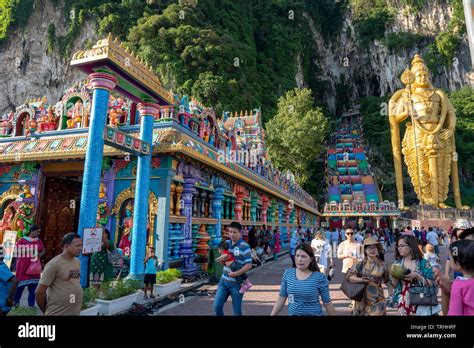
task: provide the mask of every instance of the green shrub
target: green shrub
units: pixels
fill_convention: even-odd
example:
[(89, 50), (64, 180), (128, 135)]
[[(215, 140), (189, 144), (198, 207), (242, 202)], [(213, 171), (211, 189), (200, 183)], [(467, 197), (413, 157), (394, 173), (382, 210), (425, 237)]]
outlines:
[(412, 47), (420, 43), (424, 38), (423, 36), (415, 33), (405, 32), (400, 32), (396, 33), (388, 33), (384, 40), (384, 43), (390, 51), (397, 51), (403, 49), (407, 49)]
[(177, 269), (171, 268), (167, 269), (169, 270), (157, 272), (156, 277), (157, 275), (157, 283), (164, 284), (166, 284), (176, 280), (182, 276), (182, 272)]
[(95, 302), (99, 296), (99, 292), (96, 288), (92, 287), (88, 287), (90, 288), (85, 289), (83, 295), (83, 297), (82, 310), (86, 309), (94, 304), (95, 304)]
[(37, 316), (38, 314), (38, 309), (36, 308), (26, 307), (18, 306), (18, 307), (11, 308), (13, 309), (8, 313), (8, 316)]
[(110, 301), (132, 294), (141, 288), (141, 285), (139, 281), (125, 279), (121, 279), (116, 281), (105, 282), (102, 284), (99, 297), (104, 300)]

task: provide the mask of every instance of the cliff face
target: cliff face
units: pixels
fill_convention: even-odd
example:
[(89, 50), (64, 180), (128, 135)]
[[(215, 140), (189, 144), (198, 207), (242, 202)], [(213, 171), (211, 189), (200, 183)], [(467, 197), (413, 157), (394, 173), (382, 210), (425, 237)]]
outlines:
[[(313, 19), (306, 12), (304, 16), (310, 27), (315, 60), (313, 64), (318, 67), (317, 72), (304, 71), (303, 59), (300, 55), (293, 64), (297, 65), (295, 80), (298, 87), (317, 85), (317, 81), (326, 81), (324, 90), (320, 93), (331, 111), (339, 112), (359, 98), (369, 95), (383, 95), (390, 94), (402, 87), (399, 78), (400, 73), (406, 68), (416, 52), (426, 53), (426, 48), (415, 47), (392, 53), (380, 42), (371, 43), (367, 49), (360, 45), (354, 25), (352, 12), (348, 10), (345, 15), (342, 29), (338, 36), (330, 42), (325, 41), (317, 29)], [(60, 99), (64, 90), (78, 80), (87, 76), (69, 65), (69, 59), (62, 59), (57, 53), (47, 54), (47, 30), (50, 23), (55, 25), (57, 37), (65, 35), (66, 31), (61, 0), (56, 7), (48, 0), (37, 0), (35, 9), (29, 19), (26, 27), (11, 34), (6, 44), (0, 47), (0, 112), (0, 116), (11, 111), (28, 99), (46, 96), (49, 103), (54, 103)], [(400, 12), (395, 19), (394, 24), (387, 32), (411, 32), (433, 36), (447, 27), (452, 14), (452, 8), (443, 0), (430, 1), (417, 15), (410, 14), (406, 16)], [(471, 70), (467, 37), (464, 37), (460, 49), (457, 54), (458, 63), (449, 68), (439, 67), (439, 73), (432, 74), (435, 87), (447, 89), (457, 89), (470, 83), (468, 74)], [(95, 24), (86, 21), (74, 43), (73, 51), (84, 48), (87, 42), (94, 43), (98, 40)]]
[[(77, 81), (86, 77), (83, 73), (69, 65), (69, 60), (62, 59), (58, 54), (47, 54), (47, 30), (50, 23), (55, 24), (57, 36), (65, 35), (66, 31), (62, 7), (55, 7), (49, 0), (38, 0), (25, 28), (10, 34), (7, 43), (0, 48), (0, 116), (11, 111), (16, 107), (22, 104), (28, 99), (46, 96), (48, 103), (56, 103), (61, 97), (65, 89), (71, 86)], [(81, 31), (80, 35), (74, 44), (74, 49), (82, 49), (87, 41), (92, 42), (97, 42), (95, 26), (91, 22), (86, 22)]]
[[(316, 63), (320, 75), (315, 78), (329, 82), (328, 88), (324, 92), (323, 97), (332, 112), (344, 110), (343, 100), (347, 105), (351, 105), (359, 98), (371, 95), (382, 96), (392, 94), (398, 89), (403, 87), (399, 78), (404, 69), (408, 67), (415, 53), (425, 54), (428, 48), (416, 46), (393, 53), (381, 42), (377, 40), (370, 44), (368, 49), (361, 47), (354, 24), (352, 11), (348, 10), (345, 14), (342, 30), (337, 38), (330, 43), (326, 42), (316, 28), (313, 20), (307, 13), (303, 14), (310, 27), (313, 40), (314, 53), (317, 58)], [(440, 0), (428, 1), (417, 15), (399, 12), (395, 17), (393, 25), (385, 33), (408, 32), (429, 36), (433, 36), (446, 29), (452, 15), (453, 9), (446, 1)], [(447, 68), (443, 66), (439, 67), (438, 72), (431, 71), (432, 81), (436, 88), (454, 90), (471, 83), (469, 76), (471, 71), (471, 63), (467, 35), (463, 36), (460, 48), (457, 53), (454, 64)], [(308, 83), (301, 78), (302, 74), (300, 70), (295, 78), (299, 87)], [(344, 86), (346, 93), (340, 98), (336, 98), (338, 86)], [(400, 2), (399, 8), (404, 8)]]

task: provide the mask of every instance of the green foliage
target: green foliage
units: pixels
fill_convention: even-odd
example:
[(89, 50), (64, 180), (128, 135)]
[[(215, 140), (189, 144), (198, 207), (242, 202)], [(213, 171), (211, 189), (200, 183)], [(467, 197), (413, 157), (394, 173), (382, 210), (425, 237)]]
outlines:
[(350, 0), (350, 4), (352, 5), (352, 11), (354, 15), (354, 21), (362, 46), (368, 46), (373, 40), (380, 39), (384, 37), (387, 24), (393, 20), (393, 16), (394, 10), (383, 0)]
[(95, 302), (99, 297), (99, 292), (96, 288), (92, 287), (90, 287), (85, 289), (83, 293), (83, 297), (82, 310), (86, 309), (92, 305), (96, 303)]
[(36, 316), (39, 314), (37, 309), (35, 308), (19, 306), (17, 307), (13, 307), (11, 311), (9, 312), (7, 316)]
[(132, 294), (141, 288), (140, 282), (126, 279), (120, 279), (116, 281), (105, 282), (101, 285), (100, 294), (101, 299), (109, 301)]
[(320, 157), (324, 150), (322, 145), (327, 135), (328, 129), (328, 120), (319, 107), (314, 107), (313, 99), (311, 90), (307, 89), (295, 89), (286, 93), (286, 95), (280, 98), (278, 102), (278, 111), (274, 118), (267, 123), (266, 132), (267, 130), (266, 138), (270, 156), (273, 164), (281, 170), (291, 170), (298, 179), (299, 185), (304, 185), (312, 175), (309, 165)]
[(408, 7), (411, 13), (415, 14), (419, 12), (422, 9), (426, 2), (426, 0), (403, 0), (402, 3)]
[(434, 44), (429, 46), (429, 53), (427, 59), (427, 65), (433, 72), (437, 71), (437, 67), (440, 65), (450, 66), (453, 62), (456, 52), (461, 44), (462, 36), (466, 31), (462, 0), (453, 0), (452, 3), (453, 11), (453, 15), (448, 25), (447, 30), (441, 32), (436, 36)]
[(459, 157), (459, 165), (462, 179), (464, 179), (464, 183), (467, 184), (472, 183), (468, 185), (474, 188), (472, 184), (474, 170), (474, 159), (473, 155), (474, 151), (474, 90), (469, 87), (464, 87), (459, 90), (451, 92), (449, 96), (451, 102), (456, 110), (457, 123), (456, 124), (456, 146)]
[(55, 47), (57, 42), (55, 25), (52, 23), (50, 23), (48, 27), (47, 46), (48, 53), (52, 53)]
[(162, 284), (166, 284), (176, 280), (182, 277), (182, 272), (177, 269), (173, 268), (170, 268), (165, 271), (163, 271), (157, 272), (156, 277), (157, 283)]
[(424, 36), (415, 33), (407, 32), (399, 32), (395, 33), (391, 33), (387, 34), (384, 40), (383, 39), (384, 43), (392, 53), (403, 49), (407, 49), (412, 47), (421, 43), (424, 38)]
[(16, 28), (21, 29), (25, 27), (28, 20), (33, 10), (34, 0), (0, 0), (0, 43), (5, 40), (8, 36), (8, 32)]

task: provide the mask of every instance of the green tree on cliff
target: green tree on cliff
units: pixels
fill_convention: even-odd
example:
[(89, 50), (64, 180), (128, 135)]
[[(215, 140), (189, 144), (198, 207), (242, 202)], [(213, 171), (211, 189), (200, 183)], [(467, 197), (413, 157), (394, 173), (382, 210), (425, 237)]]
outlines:
[(321, 156), (324, 150), (323, 144), (328, 132), (328, 120), (321, 108), (315, 107), (311, 89), (293, 89), (279, 99), (275, 117), (266, 124), (266, 139), (269, 150), (270, 157), (274, 165), (281, 170), (291, 170), (297, 177), (300, 185), (304, 185), (308, 183), (309, 178), (313, 177), (315, 168), (314, 164)]

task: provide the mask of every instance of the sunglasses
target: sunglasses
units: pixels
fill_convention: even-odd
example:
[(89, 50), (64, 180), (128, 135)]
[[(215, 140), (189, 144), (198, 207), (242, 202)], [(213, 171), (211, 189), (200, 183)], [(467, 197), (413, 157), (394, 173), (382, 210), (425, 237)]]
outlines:
[(353, 233), (346, 233), (346, 235), (353, 235)]

